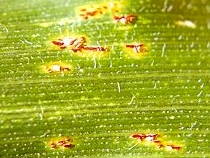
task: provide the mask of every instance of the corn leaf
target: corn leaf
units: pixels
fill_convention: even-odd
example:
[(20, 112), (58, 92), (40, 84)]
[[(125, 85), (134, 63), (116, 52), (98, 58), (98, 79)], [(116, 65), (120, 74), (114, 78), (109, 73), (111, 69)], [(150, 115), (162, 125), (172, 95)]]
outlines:
[[(108, 157), (125, 158), (132, 158), (195, 157), (206, 158), (210, 156), (210, 122), (210, 34), (210, 2), (206, 0), (129, 0), (125, 1), (79, 0), (61, 0), (57, 1), (47, 0), (0, 0), (0, 55), (1, 59), (0, 98), (0, 157), (5, 158), (54, 157), (104, 158)], [(52, 41), (60, 42), (61, 47), (66, 44), (61, 44), (63, 39), (67, 41), (74, 39), (81, 44), (74, 43), (66, 48), (59, 49), (59, 44), (55, 45)], [(149, 134), (157, 134), (158, 137), (153, 139)], [(81, 43), (81, 37), (86, 39), (85, 43)], [(66, 141), (67, 137), (72, 141)], [(76, 46), (79, 50), (75, 51)], [(103, 48), (107, 50), (98, 50)], [(146, 136), (140, 137), (141, 134)]]

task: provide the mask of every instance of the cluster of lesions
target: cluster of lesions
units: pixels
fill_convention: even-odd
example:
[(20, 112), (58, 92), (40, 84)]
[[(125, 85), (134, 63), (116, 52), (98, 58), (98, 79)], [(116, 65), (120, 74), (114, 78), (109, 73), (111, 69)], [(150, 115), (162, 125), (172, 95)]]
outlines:
[(122, 14), (121, 11), (125, 5), (123, 2), (111, 2), (109, 3), (105, 3), (92, 5), (82, 6), (77, 9), (77, 13), (78, 13), (80, 18), (83, 20), (87, 20), (95, 18), (99, 18), (101, 16), (105, 14), (110, 13), (114, 22), (118, 23), (127, 24), (133, 23), (136, 19), (138, 17), (134, 14)]
[(70, 138), (68, 137), (63, 137), (61, 138), (57, 138), (49, 141), (48, 146), (52, 149), (70, 149), (74, 147), (75, 147), (74, 141)]
[(120, 12), (120, 11), (124, 5), (123, 6), (122, 2), (109, 2), (107, 3), (108, 2), (104, 3), (96, 4), (80, 6), (81, 7), (77, 8), (77, 11), (76, 11), (81, 19), (84, 20), (92, 19), (101, 17), (102, 16), (108, 13), (114, 14), (115, 13)]
[[(55, 40), (52, 41), (52, 44), (60, 48), (61, 49), (65, 49), (67, 48), (73, 51), (74, 52), (81, 52), (82, 50), (97, 51), (108, 51), (108, 48), (107, 48), (103, 46), (93, 45), (89, 45), (88, 46), (86, 37), (82, 36), (78, 37), (69, 37), (59, 38)], [(148, 49), (146, 45), (146, 44), (139, 42), (141, 43), (133, 44), (125, 44), (125, 46), (126, 48), (131, 50), (136, 53), (145, 53), (149, 50)]]
[(132, 138), (138, 141), (138, 143), (142, 143), (142, 144), (146, 143), (150, 145), (154, 145), (158, 148), (161, 149), (165, 149), (171, 151), (179, 151), (183, 148), (181, 146), (176, 144), (172, 143), (163, 142), (162, 139), (159, 138), (162, 136), (156, 133), (147, 133), (149, 134), (143, 133), (134, 133), (136, 134), (132, 134), (131, 137)]
[[(96, 45), (91, 45), (87, 40), (86, 36), (83, 36), (74, 35), (70, 36), (64, 36), (60, 38), (60, 37), (51, 41), (52, 46), (63, 50), (64, 49), (70, 50), (75, 53), (79, 56), (84, 57), (92, 56), (97, 57), (105, 56), (109, 50), (106, 46)], [(137, 16), (133, 14), (124, 15), (121, 14), (122, 6), (123, 6), (122, 1), (120, 2), (102, 3), (89, 6), (83, 6), (79, 7), (79, 16), (83, 19), (85, 20), (90, 19), (94, 17), (99, 17), (97, 16), (102, 15), (110, 11), (113, 18), (116, 23), (130, 24), (134, 22), (136, 20)], [(125, 42), (124, 46), (130, 54), (130, 56), (138, 57), (140, 55), (144, 54), (148, 51), (147, 47), (144, 43), (134, 44), (126, 44)], [(58, 64), (52, 64), (54, 65), (49, 65), (45, 66), (45, 71), (49, 73), (53, 73), (60, 72), (62, 73), (71, 71), (71, 68), (67, 66)]]

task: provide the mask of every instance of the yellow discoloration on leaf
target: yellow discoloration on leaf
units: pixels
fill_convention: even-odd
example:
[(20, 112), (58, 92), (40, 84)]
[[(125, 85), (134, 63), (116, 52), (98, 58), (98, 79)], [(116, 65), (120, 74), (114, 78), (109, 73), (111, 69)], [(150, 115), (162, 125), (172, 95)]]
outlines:
[(101, 51), (87, 50), (83, 50), (80, 52), (74, 53), (77, 55), (81, 57), (86, 57), (94, 59), (99, 59), (105, 57), (106, 57), (109, 52), (107, 51)]
[(78, 19), (74, 18), (64, 17), (60, 19), (55, 21), (47, 22), (36, 22), (38, 23), (35, 22), (34, 24), (39, 26), (42, 27), (49, 27), (53, 25), (58, 25), (62, 26), (73, 23), (76, 21), (78, 21)]
[(127, 31), (133, 29), (133, 26), (129, 25), (117, 24), (119, 26), (115, 27), (115, 30), (121, 30), (119, 31), (123, 30), (121, 31)]
[(48, 27), (53, 25), (57, 23), (55, 22), (39, 22), (34, 24), (37, 25), (41, 27)]
[(180, 20), (175, 22), (176, 25), (190, 28), (195, 29), (196, 28), (196, 24), (192, 21), (188, 20), (184, 20), (182, 21)]

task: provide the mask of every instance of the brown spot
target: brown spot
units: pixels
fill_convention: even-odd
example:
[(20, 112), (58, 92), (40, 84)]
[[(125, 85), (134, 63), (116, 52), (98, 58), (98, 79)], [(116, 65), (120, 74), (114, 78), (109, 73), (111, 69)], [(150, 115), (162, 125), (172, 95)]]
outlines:
[(48, 64), (44, 66), (43, 67), (43, 71), (49, 73), (65, 73), (71, 71), (71, 66), (70, 65), (66, 65), (60, 62), (55, 62)]
[(56, 140), (50, 142), (50, 148), (55, 149), (69, 148), (73, 148), (75, 146), (72, 139), (71, 139), (67, 137), (63, 137), (65, 138), (60, 138)]
[(100, 46), (85, 46), (82, 48), (86, 50), (97, 51), (105, 51), (108, 50), (104, 47)]
[(147, 52), (147, 49), (145, 44), (141, 43), (136, 45), (132, 44), (127, 44), (126, 47), (128, 48), (132, 48), (134, 52), (139, 53), (143, 53)]
[(135, 139), (143, 141), (146, 137), (146, 135), (144, 134), (139, 133), (141, 134), (134, 134), (133, 133), (132, 138), (136, 138)]
[(87, 12), (86, 15), (89, 16), (94, 16), (99, 12), (95, 11), (91, 11), (93, 12)]
[(74, 141), (70, 139), (72, 138), (66, 137), (65, 136), (64, 141), (67, 142)]
[(63, 66), (59, 65), (55, 64), (57, 65), (51, 65), (46, 67), (46, 68), (49, 73), (61, 72), (65, 72), (70, 71), (70, 68), (68, 67)]
[(57, 148), (57, 147), (56, 143), (52, 142), (50, 143), (50, 147), (54, 149)]
[(86, 41), (85, 37), (78, 37), (80, 38), (74, 37), (66, 37), (62, 39), (58, 39), (57, 41), (52, 41), (53, 44), (59, 46), (61, 50), (62, 49), (69, 48), (73, 51), (75, 52), (80, 51), (81, 51), (81, 50), (85, 44), (86, 42)]
[(58, 41), (52, 41), (53, 44), (58, 46), (62, 46), (64, 44), (62, 40), (60, 39), (56, 40)]
[(62, 146), (66, 143), (62, 140), (61, 140), (56, 143), (58, 146)]
[(154, 142), (156, 144), (158, 148), (163, 148), (164, 147), (163, 143), (159, 140), (153, 140), (153, 144)]
[(179, 146), (175, 146), (177, 145), (169, 144), (171, 145), (166, 145), (166, 148), (169, 150), (181, 150), (181, 147)]
[(83, 12), (87, 10), (84, 8), (79, 10)]
[(149, 142), (150, 145), (155, 145), (159, 148), (170, 150), (174, 150), (178, 151), (182, 149), (182, 147), (177, 145), (171, 144), (165, 144), (160, 140), (158, 138), (160, 135), (153, 133), (155, 134), (146, 134), (142, 133), (139, 133), (131, 135), (131, 137), (137, 140), (139, 140), (142, 142), (140, 143), (144, 143), (146, 142), (147, 146)]
[(67, 148), (71, 148), (75, 146), (72, 144), (64, 144), (63, 147)]
[(124, 24), (128, 24), (133, 22), (136, 18), (136, 15), (123, 15), (121, 16), (115, 16), (113, 17), (115, 21), (119, 23), (119, 22)]
[(144, 138), (148, 141), (153, 141), (157, 139), (158, 135), (159, 134), (146, 134), (146, 138)]

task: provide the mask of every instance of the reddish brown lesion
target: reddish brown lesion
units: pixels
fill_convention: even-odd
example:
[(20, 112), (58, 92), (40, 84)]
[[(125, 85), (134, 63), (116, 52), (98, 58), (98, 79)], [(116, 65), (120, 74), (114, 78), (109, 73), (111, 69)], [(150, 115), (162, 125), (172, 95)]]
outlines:
[(68, 47), (73, 51), (75, 52), (80, 51), (81, 51), (81, 50), (84, 46), (86, 42), (86, 38), (84, 37), (66, 37), (62, 39), (53, 40), (52, 43), (57, 46), (61, 49), (64, 49)]
[(69, 148), (69, 149), (74, 147), (75, 145), (74, 146), (74, 142), (71, 138), (67, 137), (63, 137), (65, 138), (58, 138), (60, 139), (50, 141), (49, 145), (51, 149), (58, 149), (65, 148)]
[(133, 138), (134, 138), (141, 141), (152, 141), (157, 140), (158, 134), (154, 133), (153, 135), (153, 133), (149, 134), (139, 133), (135, 133), (137, 134), (133, 134), (132, 137)]
[(107, 14), (111, 14), (111, 16), (116, 23), (130, 24), (134, 22), (137, 18), (138, 17), (134, 14), (130, 14), (124, 15), (123, 16), (122, 11), (126, 5), (126, 2), (124, 1), (118, 1), (116, 2), (112, 2), (88, 5), (84, 6), (80, 6), (77, 10), (77, 15), (79, 15), (80, 19), (85, 20), (89, 19), (98, 18), (102, 16), (103, 15)]
[(167, 146), (166, 144), (166, 149), (169, 150), (177, 150), (178, 151), (182, 149), (182, 147), (177, 145), (172, 144), (168, 144)]
[(84, 12), (88, 9), (85, 8), (80, 9), (81, 12)]
[(86, 20), (91, 18), (94, 17), (101, 15), (105, 13), (105, 9), (102, 7), (93, 8), (95, 7), (89, 7), (92, 9), (88, 9), (84, 8), (80, 9), (79, 13), (80, 11), (79, 15), (82, 19)]
[(141, 43), (139, 44), (126, 44), (126, 47), (129, 48), (134, 49), (132, 50), (136, 53), (143, 53), (147, 52), (147, 48), (145, 44)]
[(52, 41), (53, 44), (61, 47), (65, 44), (64, 43), (62, 39), (58, 39), (57, 41)]
[(178, 151), (182, 149), (182, 147), (178, 145), (176, 145), (172, 143), (168, 144), (163, 142), (163, 141), (159, 139), (160, 135), (155, 133), (146, 134), (144, 133), (134, 133), (136, 134), (132, 134), (131, 137), (132, 138), (136, 139), (134, 140), (139, 140), (137, 141), (144, 143), (142, 142), (147, 142), (156, 146), (159, 148), (169, 150), (173, 150)]
[(48, 73), (54, 74), (55, 72), (55, 74), (58, 73), (62, 73), (62, 74), (71, 72), (73, 70), (72, 65), (67, 64), (59, 61), (54, 61), (56, 62), (47, 63), (47, 64), (42, 66), (41, 69), (42, 67), (43, 72)]
[(136, 139), (142, 141), (146, 138), (146, 135), (142, 133), (136, 133), (138, 134), (133, 134), (131, 137)]
[(62, 66), (58, 64), (54, 64), (52, 65), (46, 66), (46, 71), (49, 73), (63, 72), (67, 72), (71, 70), (70, 69), (68, 66)]
[(102, 46), (84, 46), (83, 48), (84, 50), (97, 51), (107, 51), (107, 48), (106, 48)]
[(113, 18), (115, 22), (120, 23), (126, 24), (133, 23), (136, 19), (137, 16), (133, 14), (129, 15), (125, 15), (119, 16), (114, 15)]
[(164, 143), (159, 140), (153, 140), (153, 143), (159, 148), (164, 148), (166, 146), (163, 144)]
[(80, 6), (79, 9), (77, 9), (78, 14), (81, 19), (85, 20), (95, 18), (97, 18), (108, 13), (111, 13), (113, 15), (118, 12), (119, 12), (120, 8), (122, 8), (123, 4), (122, 6), (121, 2), (116, 2), (118, 3), (113, 2), (107, 3), (107, 2), (105, 3), (95, 4), (83, 6)]
[(86, 38), (84, 37), (65, 37), (65, 38), (52, 41), (53, 44), (57, 46), (61, 49), (63, 49), (68, 48), (74, 52), (78, 52), (79, 51), (81, 52), (82, 50), (95, 51), (105, 51), (109, 50), (105, 47), (101, 46), (87, 45), (86, 42)]

